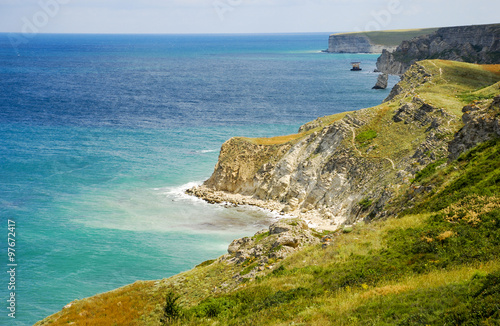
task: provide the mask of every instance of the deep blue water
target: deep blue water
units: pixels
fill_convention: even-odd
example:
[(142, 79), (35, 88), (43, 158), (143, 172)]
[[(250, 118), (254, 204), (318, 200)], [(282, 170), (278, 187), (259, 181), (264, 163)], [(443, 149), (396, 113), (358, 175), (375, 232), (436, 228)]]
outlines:
[[(233, 238), (250, 235), (269, 224), (274, 216), (255, 209), (212, 206), (181, 194), (188, 183), (201, 181), (209, 177), (216, 162), (220, 145), (231, 136), (270, 136), (295, 133), (300, 125), (320, 116), (377, 105), (388, 95), (388, 91), (371, 90), (378, 76), (373, 72), (377, 55), (348, 55), (319, 53), (327, 46), (328, 34), (234, 35), (38, 35), (22, 46), (13, 49), (6, 34), (0, 34), (0, 244), (1, 252), (0, 293), (0, 325), (29, 325), (59, 310), (69, 302), (113, 289), (138, 280), (161, 279), (189, 269), (201, 262), (222, 255)], [(16, 221), (16, 320), (8, 318), (7, 219)], [(361, 61), (364, 69), (361, 73), (349, 71), (351, 61)]]

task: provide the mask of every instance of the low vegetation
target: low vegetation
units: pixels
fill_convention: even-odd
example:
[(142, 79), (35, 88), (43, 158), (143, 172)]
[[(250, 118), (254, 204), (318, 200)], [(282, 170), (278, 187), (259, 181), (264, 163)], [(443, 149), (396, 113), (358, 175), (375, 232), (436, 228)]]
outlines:
[(372, 140), (377, 137), (378, 133), (374, 130), (370, 129), (371, 130), (367, 130), (360, 133), (355, 137), (355, 139), (359, 144), (361, 146), (365, 146), (369, 144), (371, 140)]
[(347, 35), (358, 34), (366, 36), (370, 41), (373, 44), (389, 46), (395, 46), (399, 45), (402, 41), (411, 39), (414, 37), (420, 36), (432, 33), (438, 29), (436, 28), (429, 28), (427, 29), (408, 29), (396, 30), (378, 31), (364, 32), (344, 33), (334, 34), (337, 35)]

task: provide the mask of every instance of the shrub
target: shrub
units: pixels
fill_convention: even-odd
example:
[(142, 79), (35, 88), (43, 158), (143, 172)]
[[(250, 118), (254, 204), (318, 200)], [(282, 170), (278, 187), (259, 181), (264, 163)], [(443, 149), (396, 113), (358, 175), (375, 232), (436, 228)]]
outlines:
[(176, 295), (171, 289), (167, 294), (165, 300), (165, 305), (163, 309), (163, 315), (160, 321), (161, 321), (162, 324), (167, 324), (181, 317), (183, 313), (182, 309), (180, 306), (177, 302), (179, 300), (180, 296)]
[(436, 169), (447, 161), (446, 159), (442, 159), (428, 165), (423, 169), (420, 171), (416, 173), (415, 177), (414, 182), (419, 182), (428, 177), (432, 175), (436, 172)]
[(222, 314), (236, 305), (236, 302), (227, 297), (220, 297), (216, 298), (209, 298), (203, 301), (197, 306), (193, 310), (194, 315), (198, 317), (204, 317), (213, 318), (217, 317)]
[(371, 199), (367, 198), (365, 198), (358, 203), (358, 204), (361, 208), (364, 211), (368, 209), (372, 204), (373, 203)]
[(267, 308), (287, 303), (298, 299), (302, 297), (312, 297), (314, 294), (312, 290), (306, 288), (301, 287), (293, 289), (286, 291), (278, 291), (272, 295), (265, 298), (261, 304), (261, 308)]
[(362, 146), (363, 146), (367, 145), (370, 141), (378, 136), (377, 132), (373, 130), (369, 130), (359, 133), (355, 138), (355, 140)]

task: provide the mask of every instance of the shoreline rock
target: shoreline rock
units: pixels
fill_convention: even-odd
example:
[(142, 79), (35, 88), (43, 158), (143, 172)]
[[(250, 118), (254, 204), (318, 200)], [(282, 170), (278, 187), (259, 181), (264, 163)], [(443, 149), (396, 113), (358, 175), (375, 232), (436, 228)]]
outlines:
[(314, 210), (307, 212), (290, 212), (287, 208), (288, 205), (270, 200), (262, 200), (249, 196), (238, 194), (234, 194), (223, 191), (214, 190), (204, 185), (200, 185), (186, 190), (186, 194), (188, 194), (199, 198), (211, 204), (227, 204), (237, 206), (251, 206), (256, 207), (276, 213), (281, 215), (285, 218), (298, 218), (307, 223), (308, 227), (324, 231), (336, 231), (341, 225), (341, 223), (334, 223), (334, 221), (324, 218), (319, 212)]
[(377, 81), (375, 85), (372, 89), (386, 89), (388, 85), (388, 74), (384, 73), (378, 75)]

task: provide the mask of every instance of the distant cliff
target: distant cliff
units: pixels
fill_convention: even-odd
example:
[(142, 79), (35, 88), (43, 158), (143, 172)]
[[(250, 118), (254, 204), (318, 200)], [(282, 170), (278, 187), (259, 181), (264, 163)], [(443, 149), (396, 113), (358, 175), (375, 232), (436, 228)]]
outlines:
[(441, 28), (430, 34), (417, 37), (410, 40), (404, 40), (393, 52), (389, 49), (383, 50), (382, 54), (377, 61), (377, 69), (385, 73), (394, 74), (402, 74), (415, 62), (426, 59), (441, 59), (483, 64), (489, 64), (500, 63), (500, 24), (491, 24), (489, 25), (479, 25)]
[(381, 53), (384, 48), (388, 48), (394, 50), (397, 46), (389, 46), (385, 47), (378, 45), (372, 44), (367, 36), (363, 34), (335, 34), (330, 36), (329, 43), (328, 52), (335, 53)]
[(410, 39), (414, 37), (431, 33), (437, 29), (412, 29), (410, 30), (375, 31), (373, 32), (362, 32), (342, 33), (332, 34), (329, 39), (329, 44), (327, 52), (336, 53), (381, 53), (384, 49), (392, 51), (404, 40)]

